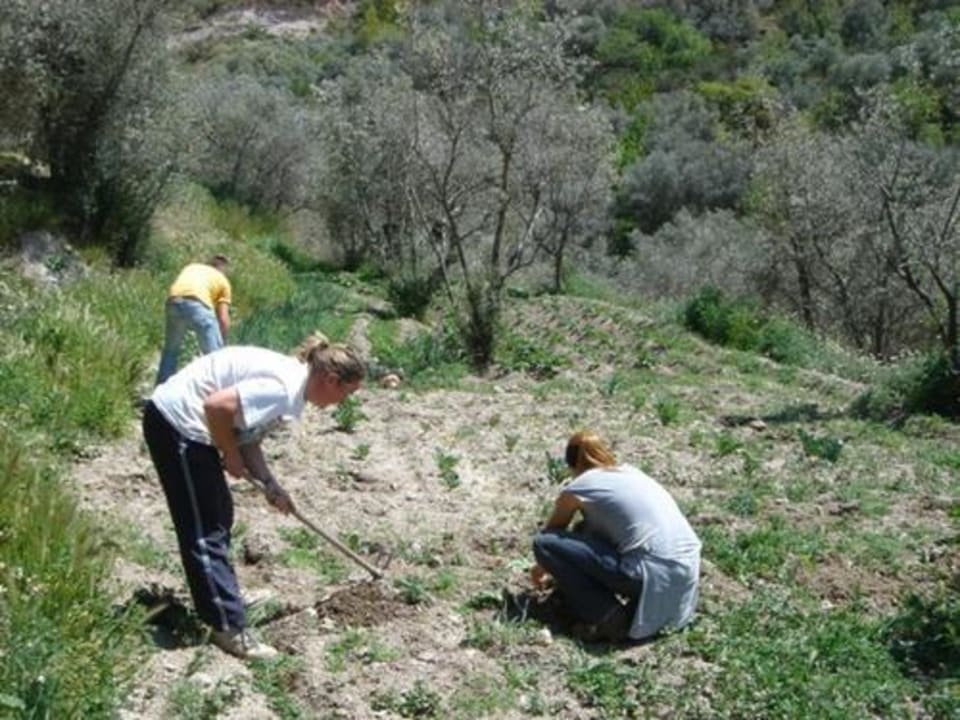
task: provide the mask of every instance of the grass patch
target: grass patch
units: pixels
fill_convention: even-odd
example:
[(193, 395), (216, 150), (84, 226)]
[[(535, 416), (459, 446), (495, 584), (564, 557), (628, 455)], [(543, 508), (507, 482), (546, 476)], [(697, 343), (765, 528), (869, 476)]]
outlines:
[(347, 570), (340, 558), (325, 551), (321, 546), (321, 541), (318, 536), (304, 528), (297, 527), (293, 528), (282, 528), (280, 532), (281, 538), (289, 545), (280, 555), (280, 560), (289, 566), (303, 568), (311, 570), (325, 583), (334, 583), (343, 581), (347, 575)]
[(738, 532), (715, 526), (702, 527), (705, 554), (726, 573), (748, 584), (759, 578), (788, 581), (792, 579), (798, 563), (812, 563), (822, 558), (827, 549), (826, 541), (820, 532), (799, 529), (792, 526), (781, 516), (775, 515), (766, 519), (766, 524), (755, 529)]
[(712, 714), (718, 717), (818, 718), (885, 717), (908, 717), (919, 686), (903, 677), (884, 643), (884, 623), (868, 617), (862, 608), (852, 605), (824, 612), (814, 600), (764, 590), (740, 606), (735, 606), (706, 623), (694, 626), (685, 636), (691, 649), (712, 665), (709, 682)]
[(139, 659), (137, 627), (141, 618), (132, 610), (118, 614), (101, 588), (109, 575), (112, 558), (106, 554), (107, 540), (99, 534), (92, 519), (78, 511), (74, 500), (63, 491), (62, 480), (54, 470), (36, 467), (25, 460), (23, 450), (5, 428), (0, 427), (0, 634), (0, 709), (17, 717), (108, 717), (119, 705)]

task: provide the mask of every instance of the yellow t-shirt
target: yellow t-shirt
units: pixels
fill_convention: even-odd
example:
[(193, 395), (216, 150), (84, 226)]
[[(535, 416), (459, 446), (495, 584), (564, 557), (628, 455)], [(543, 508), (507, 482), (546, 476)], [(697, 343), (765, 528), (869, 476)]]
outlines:
[(217, 269), (209, 265), (201, 263), (193, 263), (188, 265), (183, 269), (169, 289), (168, 298), (192, 298), (198, 300), (213, 309), (220, 303), (231, 304), (231, 286), (225, 275)]

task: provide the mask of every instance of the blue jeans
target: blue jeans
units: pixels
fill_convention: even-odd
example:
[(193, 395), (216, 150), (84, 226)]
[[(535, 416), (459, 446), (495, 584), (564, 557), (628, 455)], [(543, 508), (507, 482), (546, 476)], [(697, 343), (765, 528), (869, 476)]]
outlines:
[(206, 354), (222, 347), (223, 343), (219, 323), (213, 310), (200, 301), (189, 298), (176, 298), (166, 301), (166, 317), (165, 340), (157, 373), (156, 384), (160, 384), (176, 372), (180, 353), (187, 330), (191, 329), (196, 333), (201, 351)]
[(619, 605), (618, 594), (634, 600), (638, 599), (642, 588), (642, 579), (631, 578), (620, 571), (620, 555), (614, 547), (601, 539), (567, 531), (548, 530), (538, 534), (533, 541), (533, 551), (539, 565), (551, 574), (570, 611), (585, 623), (597, 624)]

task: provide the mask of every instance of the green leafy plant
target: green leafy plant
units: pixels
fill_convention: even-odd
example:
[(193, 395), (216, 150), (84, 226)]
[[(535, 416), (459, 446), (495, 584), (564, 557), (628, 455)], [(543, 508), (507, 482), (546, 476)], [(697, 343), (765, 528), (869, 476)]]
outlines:
[(413, 687), (400, 693), (392, 692), (383, 692), (375, 693), (372, 699), (371, 708), (376, 711), (387, 711), (394, 712), (405, 718), (433, 718), (438, 717), (442, 707), (442, 701), (440, 695), (421, 681), (416, 681)]
[(430, 599), (430, 594), (424, 580), (417, 576), (408, 575), (395, 580), (394, 584), (400, 592), (400, 595), (404, 602), (411, 605), (415, 605), (428, 603)]
[(549, 452), (545, 452), (546, 476), (550, 483), (555, 485), (564, 482), (569, 476), (570, 472), (567, 466), (564, 458), (551, 455)]
[(678, 421), (680, 414), (680, 404), (675, 398), (660, 398), (655, 404), (655, 410), (658, 418), (662, 425), (666, 426), (674, 424)]
[(359, 461), (365, 460), (369, 455), (371, 449), (369, 443), (361, 443), (357, 445), (352, 454), (353, 458)]
[(833, 463), (837, 462), (843, 449), (844, 444), (841, 439), (828, 436), (815, 436), (801, 429), (799, 432), (799, 437), (805, 453), (810, 456), (818, 457)]
[(339, 403), (333, 413), (333, 416), (337, 424), (337, 429), (343, 432), (352, 433), (356, 428), (358, 424), (367, 418), (361, 408), (362, 403), (356, 396), (350, 395)]
[(459, 462), (459, 457), (437, 449), (434, 454), (434, 459), (444, 485), (450, 489), (456, 489), (461, 483), (461, 479), (456, 469)]

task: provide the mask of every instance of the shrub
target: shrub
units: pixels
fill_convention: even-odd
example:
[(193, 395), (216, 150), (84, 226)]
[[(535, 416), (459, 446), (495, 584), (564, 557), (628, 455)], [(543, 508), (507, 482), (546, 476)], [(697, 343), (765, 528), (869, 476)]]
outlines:
[(939, 353), (909, 356), (888, 370), (882, 377), (854, 401), (851, 410), (855, 416), (879, 420), (889, 420), (915, 413), (930, 412), (950, 417), (960, 416), (960, 374), (953, 370), (948, 355)]

